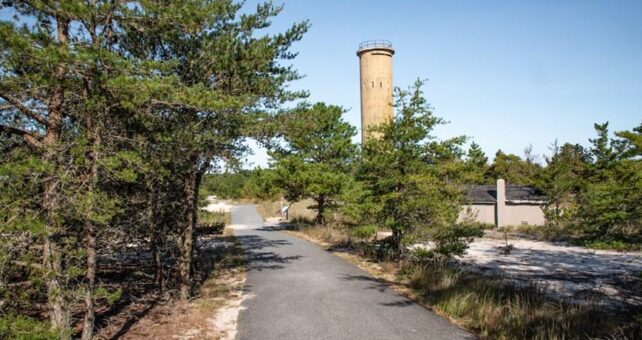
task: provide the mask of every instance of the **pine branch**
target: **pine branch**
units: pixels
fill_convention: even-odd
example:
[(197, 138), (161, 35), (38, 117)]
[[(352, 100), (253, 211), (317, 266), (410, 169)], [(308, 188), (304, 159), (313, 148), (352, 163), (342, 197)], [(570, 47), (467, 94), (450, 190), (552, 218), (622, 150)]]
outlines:
[(13, 135), (22, 136), (25, 142), (29, 145), (38, 148), (42, 147), (39, 134), (22, 129), (14, 127), (4, 125), (0, 124), (0, 132), (8, 133)]
[(5, 93), (0, 93), (0, 97), (27, 116), (33, 119), (46, 127), (50, 126), (49, 125), (46, 119), (41, 115), (35, 112), (26, 106), (22, 104), (19, 99), (9, 94)]

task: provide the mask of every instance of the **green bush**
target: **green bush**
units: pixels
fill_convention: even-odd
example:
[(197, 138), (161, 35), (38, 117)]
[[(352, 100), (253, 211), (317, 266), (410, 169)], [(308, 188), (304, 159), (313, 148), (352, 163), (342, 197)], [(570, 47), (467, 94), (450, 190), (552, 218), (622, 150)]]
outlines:
[(470, 242), (472, 242), (474, 237), (480, 237), (484, 235), (481, 227), (456, 224), (456, 225), (440, 227), (435, 229), (433, 236), (433, 240), (435, 243), (435, 247), (433, 251), (438, 254), (448, 257), (464, 254)]
[(349, 233), (351, 237), (357, 238), (358, 239), (365, 240), (371, 238), (373, 238), (376, 234), (377, 230), (376, 226), (370, 225), (361, 225), (363, 226), (358, 226), (350, 229)]
[(625, 251), (634, 251), (642, 249), (642, 244), (633, 244), (618, 240), (606, 241), (595, 240), (593, 241), (588, 241), (584, 242), (583, 246), (594, 249), (601, 250), (614, 250), (622, 252)]

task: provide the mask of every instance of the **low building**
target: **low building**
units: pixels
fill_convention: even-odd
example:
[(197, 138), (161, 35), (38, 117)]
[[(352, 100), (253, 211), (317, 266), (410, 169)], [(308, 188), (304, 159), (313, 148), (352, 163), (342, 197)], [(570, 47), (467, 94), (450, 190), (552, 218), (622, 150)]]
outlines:
[(543, 207), (546, 202), (546, 196), (539, 190), (531, 187), (509, 184), (507, 186), (503, 179), (498, 179), (495, 185), (472, 185), (467, 188), (467, 192), (469, 204), (464, 206), (460, 213), (459, 221), (470, 219), (486, 224), (492, 224), (496, 226), (537, 225), (543, 225), (546, 223)]

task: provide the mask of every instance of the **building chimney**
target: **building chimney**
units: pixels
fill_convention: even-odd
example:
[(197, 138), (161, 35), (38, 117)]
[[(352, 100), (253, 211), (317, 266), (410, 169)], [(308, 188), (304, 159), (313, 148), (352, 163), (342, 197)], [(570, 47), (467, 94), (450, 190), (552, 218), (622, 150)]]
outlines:
[(505, 226), (504, 218), (506, 213), (506, 190), (505, 181), (502, 179), (498, 179), (496, 183), (496, 212), (495, 216), (496, 226), (497, 227)]

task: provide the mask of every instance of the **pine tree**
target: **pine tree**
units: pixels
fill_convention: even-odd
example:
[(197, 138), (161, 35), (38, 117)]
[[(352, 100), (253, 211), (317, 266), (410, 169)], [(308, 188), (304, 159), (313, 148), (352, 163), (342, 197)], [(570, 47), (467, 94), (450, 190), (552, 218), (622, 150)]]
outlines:
[[(91, 338), (93, 326), (93, 297), (95, 274), (95, 238), (98, 225), (109, 219), (114, 202), (99, 191), (99, 176), (105, 121), (117, 110), (113, 104), (128, 100), (121, 95), (129, 92), (137, 82), (121, 83), (112, 80), (135, 73), (143, 79), (147, 67), (141, 67), (137, 60), (129, 60), (115, 51), (113, 37), (118, 23), (123, 5), (90, 4), (72, 1), (51, 2), (41, 1), (11, 1), (7, 3), (16, 14), (14, 21), (3, 21), (0, 25), (0, 39), (3, 51), (1, 60), (0, 97), (6, 106), (2, 113), (4, 123), (10, 115), (14, 117), (12, 125), (3, 125), (2, 131), (21, 137), (33, 153), (39, 155), (43, 171), (40, 177), (31, 175), (30, 180), (39, 180), (40, 187), (34, 194), (42, 194), (41, 212), (43, 217), (43, 227), (38, 236), (43, 239), (43, 274), (48, 293), (50, 322), (55, 329), (66, 331), (69, 327), (69, 313), (68, 300), (73, 291), (65, 284), (74, 278), (75, 268), (82, 257), (82, 250), (69, 248), (73, 234), (85, 235), (86, 271), (83, 289), (87, 308), (83, 338)], [(34, 18), (33, 24), (19, 25), (18, 21), (26, 17)]]
[(524, 160), (518, 156), (513, 154), (507, 154), (499, 150), (498, 150), (492, 163), (488, 169), (485, 175), (487, 183), (492, 184), (498, 179), (505, 179), (508, 183), (529, 186), (536, 186), (538, 182), (538, 177), (540, 174), (541, 166), (531, 160)]
[(286, 117), (283, 137), (286, 145), (275, 150), (271, 154), (275, 161), (276, 185), (284, 190), (286, 199), (294, 202), (304, 198), (312, 198), (316, 203), (317, 216), (314, 221), (318, 224), (324, 224), (327, 209), (335, 207), (337, 203), (336, 199), (344, 190), (346, 186), (350, 181), (350, 172), (356, 156), (356, 145), (352, 143), (352, 139), (356, 134), (356, 129), (342, 119), (344, 111), (341, 107), (317, 103), (311, 106), (304, 105), (294, 110)]
[(547, 197), (547, 203), (544, 209), (546, 217), (547, 223), (558, 227), (563, 220), (567, 222), (574, 218), (577, 207), (576, 197), (582, 185), (582, 178), (585, 174), (588, 165), (590, 161), (589, 156), (581, 145), (564, 144), (560, 147), (556, 141), (551, 147), (552, 155), (545, 158), (546, 166), (543, 170), (538, 186), (544, 191)]
[(488, 159), (483, 151), (477, 143), (472, 142), (470, 146), (466, 155), (465, 164), (466, 169), (465, 173), (466, 178), (463, 180), (467, 183), (472, 184), (482, 184), (486, 182), (484, 176), (488, 168)]
[(458, 138), (440, 141), (431, 134), (435, 127), (445, 122), (434, 115), (421, 90), (422, 82), (418, 81), (409, 91), (396, 90), (396, 114), (393, 120), (380, 126), (375, 130), (381, 133), (381, 137), (367, 140), (363, 148), (362, 162), (357, 173), (357, 178), (363, 188), (355, 202), (362, 207), (361, 222), (392, 230), (391, 246), (393, 254), (399, 255), (407, 245), (418, 241), (433, 240), (437, 245), (436, 251), (445, 255), (462, 253), (471, 237), (478, 234), (476, 230), (456, 225), (456, 220), (463, 201), (461, 186), (451, 179), (450, 171), (444, 171), (450, 162), (442, 162), (443, 159), (450, 160), (461, 154), (460, 146), (464, 139)]
[[(68, 336), (70, 325), (70, 301), (82, 296), (86, 306), (82, 337), (88, 339), (93, 335), (94, 309), (98, 251), (117, 246), (108, 236), (127, 234), (151, 245), (156, 272), (155, 279), (162, 288), (166, 279), (179, 278), (181, 296), (186, 299), (190, 294), (193, 246), (192, 233), (197, 219), (198, 189), (202, 175), (219, 161), (237, 159), (245, 150), (241, 143), (244, 137), (268, 138), (274, 132), (271, 117), (281, 104), (305, 94), (285, 90), (285, 84), (299, 76), (286, 62), (296, 56), (288, 50), (308, 28), (307, 22), (296, 24), (282, 34), (264, 35), (259, 31), (268, 27), (281, 8), (268, 4), (257, 5), (256, 12), (239, 15), (242, 4), (225, 1), (193, 1), (175, 2), (142, 1), (134, 2), (106, 1), (2, 1), (16, 16), (0, 22), (0, 139), (4, 153), (0, 170), (4, 186), (2, 190), (2, 234), (12, 242), (11, 264), (24, 263), (17, 258), (29, 258), (29, 275), (41, 277), (46, 287), (50, 322), (54, 329)], [(160, 246), (172, 250), (178, 243), (180, 252), (179, 271), (163, 272)], [(34, 256), (42, 256), (42, 261), (33, 261)]]
[(637, 152), (640, 133), (640, 128), (617, 133), (615, 138), (609, 138), (608, 123), (595, 124), (597, 138), (590, 139), (592, 162), (587, 167), (586, 181), (579, 194), (578, 225), (579, 229), (589, 238), (605, 241), (621, 241), (639, 243), (641, 239), (642, 205), (642, 197), (640, 193), (642, 188), (642, 163)]
[(283, 33), (272, 35), (262, 35), (257, 32), (270, 26), (270, 20), (282, 10), (270, 3), (257, 5), (255, 13), (237, 15), (242, 5), (227, 1), (189, 1), (166, 4), (147, 3), (142, 7), (130, 10), (154, 21), (155, 29), (142, 32), (132, 25), (122, 45), (136, 56), (148, 60), (161, 60), (170, 65), (164, 72), (175, 77), (184, 90), (180, 100), (160, 101), (155, 113), (173, 123), (170, 140), (181, 145), (181, 151), (173, 156), (175, 171), (180, 175), (183, 213), (176, 222), (180, 227), (180, 250), (179, 273), (181, 298), (187, 299), (190, 295), (193, 248), (193, 233), (197, 221), (199, 188), (204, 174), (215, 164), (236, 159), (246, 151), (241, 142), (245, 137), (269, 138), (270, 116), (282, 103), (301, 97), (304, 93), (288, 91), (284, 85), (300, 76), (286, 62), (297, 56), (288, 50), (293, 43), (299, 40), (309, 27), (307, 22), (295, 24)]

